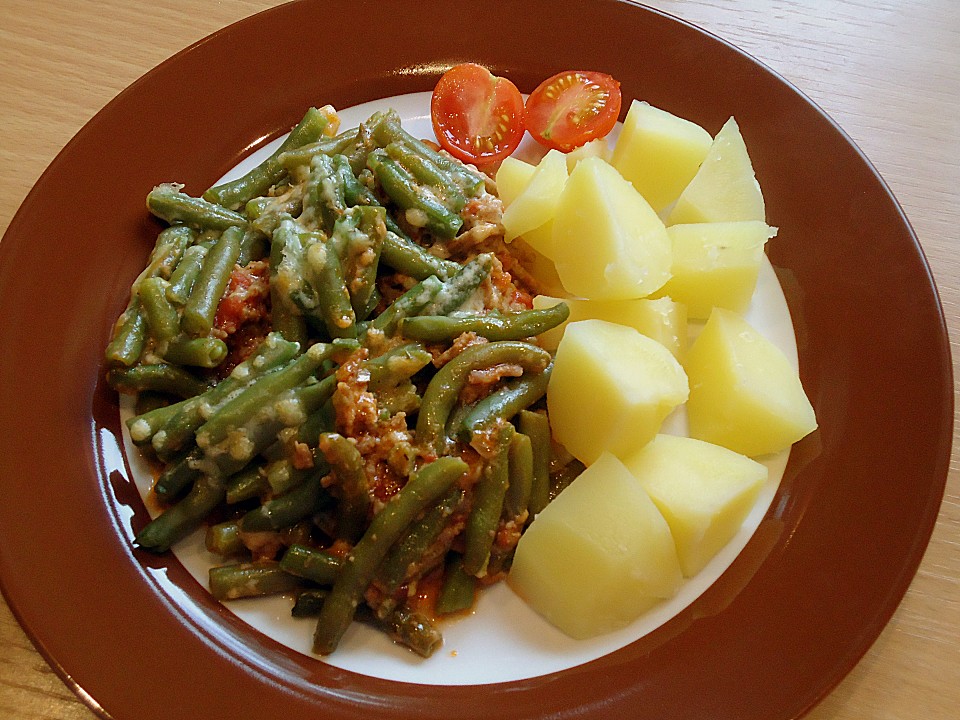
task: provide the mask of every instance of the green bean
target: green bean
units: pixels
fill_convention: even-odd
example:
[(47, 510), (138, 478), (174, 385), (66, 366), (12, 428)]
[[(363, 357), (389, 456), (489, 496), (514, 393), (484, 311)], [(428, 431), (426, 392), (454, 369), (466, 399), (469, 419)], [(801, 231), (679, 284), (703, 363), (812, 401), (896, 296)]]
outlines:
[[(325, 333), (325, 322), (324, 311), (315, 285), (316, 279), (310, 275), (306, 257), (308, 248), (318, 243), (322, 246), (315, 252), (323, 254), (327, 238), (324, 233), (308, 231), (291, 218), (285, 218), (274, 233), (271, 254), (272, 261), (271, 280), (272, 298), (276, 298), (278, 320), (281, 312), (294, 318), (302, 316), (299, 320), (293, 319), (289, 320), (290, 333), (302, 331), (305, 342), (307, 330), (307, 319)], [(283, 325), (283, 332), (287, 334), (287, 326)]]
[(398, 298), (392, 303), (369, 324), (368, 331), (374, 330), (389, 336), (393, 334), (400, 321), (404, 318), (415, 314), (432, 301), (442, 288), (443, 284), (437, 277), (430, 275)]
[(287, 340), (300, 343), (302, 347), (306, 345), (307, 333), (306, 323), (301, 310), (293, 301), (291, 295), (291, 282), (302, 283), (302, 277), (299, 273), (299, 267), (291, 267), (296, 255), (293, 246), (288, 259), (286, 251), (288, 241), (300, 246), (293, 221), (281, 222), (273, 236), (270, 255), (270, 280), (271, 318), (273, 329), (281, 334)]
[(428, 549), (435, 542), (449, 522), (450, 518), (463, 499), (463, 490), (455, 487), (426, 511), (421, 518), (415, 521), (389, 552), (377, 572), (377, 577), (387, 594), (393, 594), (411, 575), (415, 571), (423, 571), (430, 568), (419, 567), (417, 563), (422, 563)]
[(417, 280), (421, 280), (431, 275), (435, 275), (443, 280), (453, 276), (459, 267), (456, 263), (437, 257), (412, 240), (404, 237), (394, 231), (388, 229), (385, 237), (381, 254), (381, 261), (401, 274), (407, 275)]
[(477, 578), (464, 570), (462, 556), (451, 552), (446, 563), (443, 581), (435, 605), (436, 612), (441, 615), (456, 613), (472, 608), (475, 602), (477, 586)]
[(476, 433), (481, 433), (493, 426), (500, 419), (509, 420), (520, 411), (532, 405), (545, 395), (552, 370), (552, 363), (539, 373), (528, 374), (508, 382), (501, 388), (479, 401), (467, 415), (459, 428), (449, 428), (453, 432), (457, 432), (462, 440), (469, 442)]
[(403, 412), (408, 416), (418, 411), (421, 404), (421, 398), (415, 385), (409, 380), (394, 387), (376, 390), (376, 397), (379, 411), (384, 419), (391, 417), (399, 412)]
[(195, 482), (190, 492), (181, 500), (166, 510), (141, 530), (135, 537), (135, 542), (141, 547), (152, 552), (161, 553), (166, 551), (174, 544), (198, 528), (203, 521), (225, 498), (225, 488), (222, 482), (217, 479), (202, 475)]
[(410, 649), (423, 658), (429, 658), (442, 644), (442, 635), (433, 625), (428, 618), (405, 607), (399, 607), (388, 612), (381, 617), (376, 613), (360, 612), (360, 619), (364, 620), (384, 632), (394, 641)]
[(204, 415), (217, 409), (229, 396), (267, 373), (288, 362), (296, 355), (299, 348), (296, 343), (286, 341), (276, 333), (270, 333), (257, 347), (249, 357), (234, 368), (231, 374), (203, 394), (186, 402), (172, 418), (154, 433), (152, 442), (155, 452), (162, 458), (167, 457), (193, 439), (195, 431), (206, 421)]
[(321, 483), (321, 474), (317, 472), (303, 482), (286, 493), (270, 500), (245, 514), (240, 522), (241, 531), (248, 532), (271, 530), (278, 530), (288, 527), (313, 514), (324, 493)]
[(437, 198), (432, 189), (418, 184), (410, 173), (382, 150), (375, 150), (367, 156), (367, 165), (374, 174), (384, 191), (404, 212), (404, 216), (411, 225), (424, 228), (440, 239), (454, 238), (464, 222), (457, 213), (450, 210)]
[(463, 265), (455, 275), (444, 282), (444, 286), (431, 302), (420, 311), (419, 315), (429, 316), (446, 315), (460, 309), (480, 286), (489, 275), (494, 265), (494, 256), (490, 253), (482, 253)]
[(325, 551), (301, 545), (295, 544), (287, 548), (280, 561), (280, 567), (290, 574), (301, 577), (322, 585), (332, 585), (335, 581), (344, 562), (343, 558)]
[(283, 392), (296, 387), (304, 382), (329, 358), (337, 351), (338, 347), (332, 344), (316, 344), (287, 365), (279, 370), (259, 376), (236, 395), (214, 411), (212, 415), (196, 430), (197, 440), (200, 447), (205, 448), (215, 445), (224, 440), (229, 432), (242, 426), (262, 408), (273, 401)]
[(279, 433), (286, 428), (295, 426), (329, 400), (336, 388), (334, 376), (329, 376), (319, 382), (309, 383), (287, 391), (269, 400), (252, 416), (240, 426), (231, 431), (221, 443), (204, 447), (204, 460), (201, 467), (208, 473), (227, 477), (241, 470), (256, 456), (264, 452), (276, 443)]
[(243, 231), (238, 228), (227, 228), (205, 257), (201, 269), (182, 312), (181, 325), (184, 331), (193, 336), (200, 336), (208, 334), (212, 328), (220, 301), (228, 285), (230, 277), (239, 256)]
[(140, 413), (128, 419), (126, 424), (132, 440), (138, 445), (149, 442), (156, 432), (187, 405), (192, 400), (188, 398), (178, 402), (160, 406)]
[(440, 202), (452, 212), (459, 213), (466, 204), (466, 197), (461, 189), (453, 180), (451, 176), (440, 169), (432, 160), (421, 154), (412, 151), (410, 147), (402, 143), (392, 142), (385, 147), (387, 154), (409, 172), (419, 184), (430, 187)]
[(324, 154), (330, 156), (349, 153), (351, 147), (357, 145), (358, 128), (353, 128), (330, 138), (322, 138), (294, 149), (288, 149), (279, 155), (278, 160), (285, 169), (292, 174), (310, 166), (314, 157), (319, 154)]
[(527, 516), (533, 480), (534, 466), (533, 450), (531, 438), (521, 433), (515, 433), (510, 443), (509, 452), (509, 482), (504, 502), (504, 519), (520, 522)]
[(236, 504), (243, 501), (262, 496), (270, 489), (266, 479), (261, 471), (261, 467), (257, 465), (249, 465), (240, 471), (230, 476), (227, 481), (226, 488), (226, 504)]
[(286, 218), (302, 215), (305, 191), (303, 184), (298, 184), (291, 187), (280, 196), (257, 198), (247, 203), (245, 213), (251, 220), (250, 226), (252, 230), (268, 238), (272, 238), (279, 224)]
[(169, 284), (166, 289), (167, 299), (176, 306), (183, 306), (187, 301), (193, 286), (200, 272), (205, 257), (210, 249), (203, 245), (193, 245), (186, 249), (180, 262), (170, 278)]
[(516, 341), (499, 341), (471, 346), (443, 366), (432, 378), (425, 391), (416, 426), (416, 438), (419, 443), (441, 454), (445, 451), (448, 443), (446, 432), (447, 421), (461, 391), (472, 371), (504, 363), (518, 364), (527, 372), (540, 373), (548, 366), (552, 359), (548, 352), (536, 346)]
[(201, 394), (207, 389), (206, 383), (181, 368), (164, 363), (153, 364), (111, 369), (107, 374), (107, 383), (119, 392), (131, 393), (149, 391), (161, 392), (186, 398)]
[(308, 224), (313, 221), (320, 230), (329, 236), (333, 232), (334, 224), (347, 209), (343, 179), (333, 158), (321, 152), (313, 157), (310, 164), (310, 174), (306, 184), (303, 211), (299, 221)]
[[(453, 276), (460, 267), (457, 263), (437, 257), (409, 238), (390, 215), (386, 214), (383, 220), (387, 231), (383, 239), (381, 254), (381, 260), (398, 272), (410, 276), (417, 280), (422, 280), (432, 275), (445, 279)], [(359, 206), (382, 207), (374, 192), (361, 183), (355, 175), (344, 175), (345, 200), (349, 206)]]
[(141, 356), (147, 340), (147, 321), (138, 296), (134, 295), (114, 326), (111, 339), (105, 351), (105, 358), (109, 363), (129, 367), (133, 366)]
[(297, 595), (291, 613), (293, 617), (301, 618), (310, 617), (317, 617), (320, 613), (323, 604), (330, 592), (325, 589), (311, 589), (302, 590)]
[[(281, 457), (270, 462), (264, 469), (264, 475), (271, 491), (275, 495), (282, 494), (300, 484), (312, 474), (318, 471), (322, 476), (330, 472), (325, 460), (315, 446), (312, 451), (313, 463), (312, 467), (302, 468), (296, 468), (288, 457)], [(315, 445), (322, 431), (318, 430), (309, 443)]]
[(228, 352), (227, 344), (218, 338), (208, 336), (197, 338), (177, 338), (170, 342), (163, 354), (164, 359), (172, 363), (207, 368), (213, 368), (218, 366), (226, 359)]
[(441, 315), (410, 317), (402, 321), (399, 330), (402, 335), (409, 338), (431, 342), (449, 342), (465, 332), (473, 332), (492, 341), (503, 340), (518, 340), (535, 336), (562, 323), (569, 315), (569, 308), (564, 302), (552, 307), (500, 314)]
[(476, 576), (482, 576), (485, 572), (498, 525), (503, 511), (505, 497), (509, 480), (509, 451), (514, 430), (512, 425), (506, 423), (501, 433), (495, 455), (487, 462), (475, 487), (473, 505), (464, 530), (464, 547), (463, 568), (466, 573)]
[(417, 154), (428, 159), (436, 165), (443, 171), (449, 174), (468, 197), (472, 197), (480, 193), (485, 184), (483, 177), (478, 173), (470, 169), (461, 163), (436, 151), (403, 129), (399, 117), (394, 111), (386, 115), (376, 126), (373, 132), (374, 138), (381, 147), (385, 147), (393, 142), (400, 143), (408, 147)]
[(549, 503), (550, 475), (551, 432), (547, 414), (526, 410), (522, 410), (519, 414), (518, 426), (521, 434), (530, 438), (532, 449), (532, 479), (528, 505), (528, 511), (531, 518), (535, 517)]
[(172, 458), (166, 467), (159, 475), (153, 489), (156, 496), (165, 502), (171, 502), (200, 477), (201, 473), (196, 466), (197, 462), (202, 458), (202, 453), (197, 447), (181, 451), (175, 458)]
[(320, 435), (318, 446), (336, 478), (340, 501), (337, 508), (338, 535), (354, 542), (362, 533), (372, 506), (369, 484), (362, 456), (354, 443), (338, 433), (327, 432)]
[(166, 290), (167, 282), (160, 277), (151, 277), (143, 279), (138, 288), (138, 296), (146, 319), (149, 332), (152, 337), (161, 342), (169, 340), (179, 332), (179, 316), (176, 310), (166, 297)]
[(325, 655), (333, 652), (353, 618), (362, 595), (373, 579), (379, 565), (391, 547), (415, 518), (466, 474), (468, 467), (462, 459), (455, 457), (440, 457), (411, 476), (406, 484), (383, 508), (373, 519), (363, 536), (347, 557), (342, 570), (320, 614), (314, 636), (314, 651)]
[(111, 336), (111, 340), (105, 351), (105, 358), (110, 363), (130, 367), (138, 360), (146, 344), (148, 327), (146, 316), (139, 297), (139, 286), (146, 279), (156, 277), (165, 279), (170, 277), (194, 235), (193, 231), (181, 226), (173, 226), (159, 233), (146, 267), (138, 276), (132, 285), (128, 304), (114, 326)]
[(374, 358), (364, 361), (363, 367), (369, 376), (368, 383), (368, 389), (375, 391), (392, 388), (409, 379), (432, 361), (432, 356), (420, 343), (409, 343), (391, 349)]
[(290, 592), (302, 586), (302, 580), (283, 571), (276, 561), (265, 561), (233, 564), (210, 568), (209, 573), (210, 593), (218, 600), (231, 600), (249, 597), (259, 597)]
[(335, 233), (329, 240), (325, 241), (321, 238), (316, 238), (307, 247), (305, 255), (307, 276), (316, 293), (319, 315), (329, 336), (333, 338), (353, 338), (357, 337), (356, 316), (351, 303), (341, 261), (343, 239)]
[(321, 433), (331, 431), (335, 429), (336, 419), (336, 415), (331, 403), (326, 403), (310, 415), (297, 430), (297, 440), (315, 448), (318, 443), (319, 437)]
[(230, 227), (246, 228), (247, 220), (241, 214), (225, 208), (218, 204), (180, 192), (181, 185), (169, 183), (157, 186), (147, 195), (147, 209), (156, 216), (171, 223), (182, 223), (188, 226), (202, 230), (225, 230)]
[(195, 230), (182, 225), (173, 225), (160, 232), (149, 260), (147, 266), (138, 278), (138, 282), (147, 277), (160, 277), (168, 281), (180, 262), (185, 251), (195, 241), (197, 234)]
[(266, 234), (259, 229), (248, 227), (245, 231), (240, 243), (240, 250), (236, 263), (242, 267), (246, 267), (250, 262), (260, 260), (267, 256), (269, 249), (269, 240)]
[(344, 234), (344, 247), (343, 266), (345, 281), (356, 317), (365, 318), (371, 312), (370, 301), (376, 289), (377, 272), (386, 229), (384, 220), (386, 212), (382, 207), (358, 206), (347, 210), (335, 227), (335, 231)]
[(210, 552), (225, 557), (233, 556), (243, 553), (246, 549), (241, 537), (239, 523), (233, 519), (213, 525), (207, 527), (205, 538), (205, 547)]
[(253, 198), (267, 194), (271, 187), (279, 183), (286, 174), (286, 170), (279, 160), (279, 156), (286, 151), (317, 141), (330, 123), (332, 110), (326, 108), (321, 110), (311, 107), (282, 143), (279, 148), (264, 161), (241, 177), (208, 189), (203, 196), (208, 201), (217, 203), (229, 209), (236, 210)]

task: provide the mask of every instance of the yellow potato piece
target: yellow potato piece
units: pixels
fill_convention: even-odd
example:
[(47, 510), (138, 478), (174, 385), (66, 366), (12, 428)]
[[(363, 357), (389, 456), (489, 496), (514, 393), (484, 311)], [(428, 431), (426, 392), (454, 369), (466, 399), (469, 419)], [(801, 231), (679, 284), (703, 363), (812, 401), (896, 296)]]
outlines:
[(622, 463), (610, 454), (603, 454), (578, 477), (534, 519), (520, 539), (508, 578), (511, 588), (548, 621), (573, 638), (582, 639), (613, 631), (630, 623), (657, 602), (674, 595), (682, 579), (675, 545), (666, 521), (642, 487)]
[(765, 204), (748, 152), (736, 121), (731, 117), (719, 131), (697, 173), (680, 195), (667, 220), (668, 225), (692, 223), (750, 220), (765, 221)]
[(662, 221), (638, 192), (614, 168), (599, 157), (587, 157), (578, 163), (566, 182), (554, 215), (552, 246), (545, 254), (553, 259), (564, 287), (575, 296), (591, 299), (627, 299), (644, 297), (658, 290), (670, 277), (671, 245)]
[(623, 459), (624, 464), (638, 480), (666, 519), (675, 542), (683, 574), (689, 578), (701, 571), (710, 561), (739, 531), (768, 475), (768, 469), (763, 465), (723, 447), (691, 438), (660, 434), (638, 452)]
[(692, 122), (635, 99), (630, 107), (612, 154), (611, 164), (641, 193), (655, 211), (659, 212), (676, 199), (693, 178), (711, 147), (712, 138), (706, 130)]
[(531, 232), (550, 222), (553, 218), (563, 189), (568, 176), (565, 155), (558, 150), (551, 150), (539, 162), (523, 190), (509, 204), (503, 214), (502, 222), (505, 230), (505, 240), (509, 242), (521, 235), (540, 252), (550, 257), (549, 247), (542, 247), (535, 239), (531, 240)]
[(495, 178), (497, 189), (497, 193), (506, 209), (522, 192), (527, 186), (537, 167), (513, 156), (509, 156), (503, 160)]
[(752, 457), (780, 452), (818, 427), (814, 411), (806, 395), (797, 372), (782, 351), (748, 324), (741, 316), (732, 311), (716, 308), (688, 351), (684, 361), (690, 384), (690, 395), (687, 407), (690, 435)]
[(556, 350), (568, 323), (587, 319), (599, 319), (631, 327), (662, 344), (677, 358), (681, 358), (687, 343), (687, 315), (685, 306), (667, 297), (655, 299), (607, 300), (589, 300), (538, 295), (533, 298), (533, 308), (547, 308), (562, 302), (566, 302), (570, 310), (568, 320), (556, 327), (538, 336), (541, 346), (549, 350)]
[(593, 463), (605, 450), (620, 456), (636, 451), (656, 435), (668, 414), (688, 398), (688, 385), (686, 375), (677, 360), (664, 346), (630, 327), (601, 320), (584, 320), (568, 324), (557, 349), (552, 373), (547, 390), (547, 407), (555, 439), (584, 464)]
[(572, 172), (578, 162), (587, 157), (599, 157), (605, 161), (609, 162), (612, 156), (612, 152), (606, 138), (596, 138), (570, 151), (566, 155), (566, 160), (568, 172)]
[(684, 303), (690, 318), (707, 320), (713, 307), (720, 307), (743, 313), (749, 305), (755, 289), (766, 242), (776, 234), (776, 230), (760, 221), (742, 221), (672, 225), (666, 229), (672, 243), (671, 279), (656, 293)]

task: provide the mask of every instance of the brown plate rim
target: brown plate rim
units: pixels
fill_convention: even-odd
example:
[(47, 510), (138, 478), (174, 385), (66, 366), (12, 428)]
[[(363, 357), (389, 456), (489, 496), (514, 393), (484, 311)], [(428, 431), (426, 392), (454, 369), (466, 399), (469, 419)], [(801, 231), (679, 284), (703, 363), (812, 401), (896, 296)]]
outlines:
[[(732, 45), (666, 13), (619, 0), (592, 0), (563, 7), (545, 1), (457, 4), (458, 28), (436, 24), (445, 3), (299, 1), (272, 9), (224, 28), (159, 65), (105, 106), (58, 155), (25, 200), (0, 244), (0, 304), (8, 316), (0, 331), (0, 377), (5, 378), (0, 405), (0, 581), (5, 598), (41, 654), (94, 711), (111, 718), (238, 717), (257, 707), (275, 713), (323, 712), (328, 718), (445, 718), (454, 702), (461, 717), (723, 717), (781, 719), (801, 717), (845, 676), (880, 633), (915, 575), (942, 501), (952, 440), (953, 380), (946, 326), (933, 279), (909, 222), (879, 174), (839, 127), (788, 82)], [(570, 66), (606, 70), (621, 79), (626, 97), (641, 97), (715, 130), (732, 113), (742, 125), (779, 234), (768, 250), (793, 312), (805, 385), (821, 420), (821, 429), (795, 447), (779, 494), (752, 541), (723, 577), (679, 617), (620, 651), (568, 671), (506, 684), (457, 687), (411, 685), (367, 678), (303, 657), (254, 632), (221, 607), (171, 558), (153, 558), (130, 548), (130, 536), (147, 518), (121, 453), (116, 402), (100, 380), (100, 350), (158, 228), (143, 211), (143, 198), (153, 183), (176, 179), (199, 193), (251, 148), (289, 127), (310, 103), (343, 105), (431, 87), (443, 66), (467, 59), (482, 62), (528, 91), (543, 77)], [(274, 61), (283, 49), (294, 50), (285, 64)], [(35, 288), (37, 272), (45, 277), (41, 298)]]

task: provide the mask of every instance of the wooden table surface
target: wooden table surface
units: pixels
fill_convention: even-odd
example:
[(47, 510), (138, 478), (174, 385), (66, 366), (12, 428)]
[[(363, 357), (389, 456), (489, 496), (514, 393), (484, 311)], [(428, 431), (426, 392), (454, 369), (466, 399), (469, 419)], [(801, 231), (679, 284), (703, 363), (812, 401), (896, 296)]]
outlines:
[[(738, 45), (800, 88), (840, 124), (873, 162), (901, 202), (920, 239), (938, 285), (956, 355), (960, 328), (960, 59), (960, 6), (952, 0), (873, 1), (779, 0), (659, 0), (649, 4), (690, 21)], [(169, 56), (222, 27), (278, 3), (264, 0), (43, 0), (0, 0), (0, 235), (4, 232), (29, 189), (63, 146), (98, 111), (128, 85)], [(960, 478), (954, 430), (954, 454), (940, 516), (920, 570), (893, 619), (858, 666), (808, 717), (817, 720), (945, 719), (960, 716)], [(0, 598), (0, 717), (20, 719), (88, 720), (95, 715), (65, 686), (32, 645)]]

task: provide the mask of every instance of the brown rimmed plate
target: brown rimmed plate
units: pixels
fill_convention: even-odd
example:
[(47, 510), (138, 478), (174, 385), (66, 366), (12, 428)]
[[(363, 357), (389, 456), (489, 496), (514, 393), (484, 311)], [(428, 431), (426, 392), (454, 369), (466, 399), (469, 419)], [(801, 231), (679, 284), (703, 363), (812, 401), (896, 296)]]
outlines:
[[(421, 3), (374, 1), (343, 3), (299, 2), (277, 8), (226, 28), (162, 64), (115, 99), (77, 134), (34, 187), (0, 243), (0, 379), (0, 583), (11, 607), (41, 652), (93, 709), (117, 720), (268, 715), (337, 718), (540, 718), (562, 716), (653, 718), (796, 718), (808, 710), (852, 668), (891, 616), (916, 571), (942, 500), (952, 436), (953, 382), (945, 324), (929, 270), (904, 214), (867, 160), (829, 118), (781, 78), (726, 43), (674, 18), (624, 2), (589, 0), (562, 7), (547, 2)], [(482, 62), (528, 91), (558, 69), (581, 67), (607, 71), (620, 79), (623, 91), (716, 130), (732, 114), (743, 128), (778, 236), (768, 248), (793, 316), (804, 383), (817, 411), (821, 429), (795, 447), (776, 501), (746, 549), (715, 585), (673, 620), (627, 647), (579, 667), (532, 679), (484, 686), (438, 686), (395, 683), (340, 670), (265, 639), (219, 605), (171, 558), (157, 558), (131, 549), (131, 534), (148, 520), (121, 449), (116, 399), (101, 382), (102, 346), (159, 228), (144, 211), (143, 199), (154, 183), (174, 177), (199, 193), (249, 150), (288, 129), (311, 103), (351, 104), (431, 88), (442, 68), (463, 60)]]

